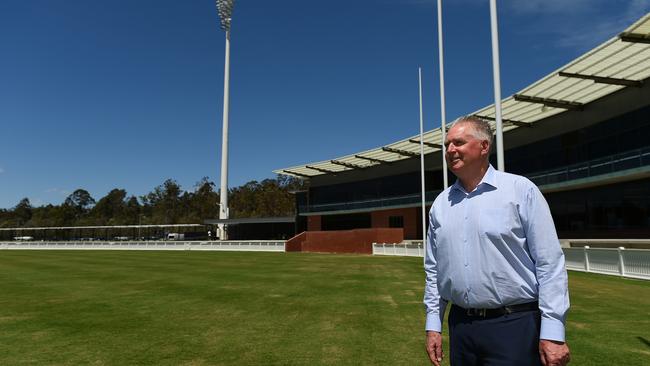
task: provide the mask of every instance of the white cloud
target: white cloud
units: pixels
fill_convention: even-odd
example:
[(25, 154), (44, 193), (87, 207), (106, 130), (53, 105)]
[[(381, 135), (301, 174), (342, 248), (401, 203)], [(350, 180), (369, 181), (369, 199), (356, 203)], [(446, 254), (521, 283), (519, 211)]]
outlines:
[(511, 0), (506, 4), (516, 12), (526, 14), (557, 14), (555, 13), (565, 14), (568, 12), (583, 12), (590, 9), (594, 2), (593, 0), (524, 0), (526, 1), (518, 0)]
[(45, 190), (44, 189), (44, 193), (56, 194), (62, 196), (67, 196), (71, 193), (69, 190), (57, 188), (49, 188)]
[(555, 46), (565, 48), (572, 48), (585, 51), (615, 36), (650, 10), (650, 0), (631, 0), (627, 1), (605, 0), (529, 0), (525, 1), (511, 0), (506, 5), (519, 15), (532, 18), (530, 26), (525, 32), (534, 35), (552, 34), (557, 39)]

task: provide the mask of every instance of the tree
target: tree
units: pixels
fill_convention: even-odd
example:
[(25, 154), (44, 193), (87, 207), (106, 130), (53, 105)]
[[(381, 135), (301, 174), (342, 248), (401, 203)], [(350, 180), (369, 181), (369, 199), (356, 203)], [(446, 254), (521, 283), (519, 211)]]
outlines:
[[(43, 226), (131, 225), (140, 223), (140, 217), (146, 217), (146, 223), (165, 224), (199, 223), (206, 219), (219, 217), (219, 193), (215, 191), (215, 185), (207, 176), (195, 184), (193, 191), (183, 191), (180, 185), (173, 179), (168, 179), (149, 193), (140, 197), (140, 201), (134, 196), (128, 196), (124, 189), (114, 189), (97, 201), (85, 189), (78, 189), (68, 196), (62, 204), (57, 206), (51, 204), (33, 208), (28, 198), (24, 198), (12, 209), (0, 209), (0, 227)], [(230, 213), (232, 218), (287, 216), (294, 214), (295, 198), (290, 192), (305, 189), (305, 184), (303, 180), (278, 175), (275, 179), (266, 179), (260, 182), (254, 180), (229, 190), (229, 205)]]
[(214, 182), (209, 181), (208, 177), (205, 177), (195, 184), (194, 191), (190, 193), (186, 192), (181, 199), (184, 207), (184, 214), (181, 220), (187, 223), (201, 222), (206, 219), (218, 217), (218, 208), (219, 196), (214, 189), (215, 185)]
[(47, 204), (49, 205), (33, 208), (33, 214), (30, 223), (33, 226), (41, 227), (64, 226), (70, 226), (76, 224), (74, 214), (70, 206), (65, 205), (55, 206), (51, 204)]
[(109, 225), (126, 224), (123, 220), (124, 213), (126, 210), (126, 206), (125, 201), (127, 193), (124, 189), (113, 189), (104, 197), (100, 199), (90, 212), (90, 216), (94, 219), (96, 225)]
[(87, 214), (91, 206), (95, 204), (95, 201), (88, 191), (81, 189), (77, 189), (66, 198), (62, 206), (60, 206), (64, 219), (65, 225), (74, 225), (86, 220), (82, 220)]
[(32, 217), (32, 207), (30, 202), (28, 198), (24, 198), (13, 208), (13, 216), (16, 221), (16, 225), (17, 227), (25, 225)]
[(295, 197), (289, 192), (304, 189), (304, 181), (289, 177), (279, 176), (275, 179), (266, 179), (261, 182), (251, 181), (241, 186), (231, 189), (229, 198), (231, 214), (232, 217), (262, 217), (289, 216), (295, 214)]
[(162, 185), (158, 186), (151, 192), (146, 195), (141, 197), (147, 211), (155, 222), (167, 224), (179, 223), (178, 220), (182, 215), (181, 194), (182, 191), (180, 186), (174, 179), (167, 179)]
[(87, 210), (90, 206), (95, 204), (97, 202), (93, 198), (89, 193), (89, 192), (83, 189), (77, 189), (65, 199), (64, 204), (77, 208), (83, 211)]

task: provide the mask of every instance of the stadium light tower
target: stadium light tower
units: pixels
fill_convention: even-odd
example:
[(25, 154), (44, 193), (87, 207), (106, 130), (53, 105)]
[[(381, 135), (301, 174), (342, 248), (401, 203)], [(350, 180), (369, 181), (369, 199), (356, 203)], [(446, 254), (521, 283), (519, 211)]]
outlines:
[[(220, 21), (220, 26), (225, 32), (225, 57), (223, 111), (222, 144), (221, 179), (220, 192), (219, 219), (229, 219), (228, 200), (228, 129), (229, 107), (229, 79), (230, 57), (230, 33), (232, 12), (234, 4), (234, 0), (216, 0), (217, 11)], [(227, 237), (225, 224), (219, 224), (219, 238), (226, 241)]]

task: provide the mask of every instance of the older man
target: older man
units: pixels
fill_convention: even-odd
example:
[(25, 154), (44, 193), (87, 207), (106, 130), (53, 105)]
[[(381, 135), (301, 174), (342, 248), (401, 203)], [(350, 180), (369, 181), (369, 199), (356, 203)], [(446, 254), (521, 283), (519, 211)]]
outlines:
[(569, 306), (567, 279), (563, 256), (547, 203), (536, 186), (524, 177), (497, 171), (489, 164), (488, 159), (493, 135), (488, 122), (472, 116), (459, 118), (449, 131), (445, 143), (448, 166), (458, 180), (437, 197), (430, 211), (430, 220), (425, 259), (426, 280), (424, 301), (426, 309), (426, 349), (432, 364), (439, 365), (443, 357), (441, 331), (444, 314), (448, 302), (452, 303), (449, 318), (451, 364), (460, 366), (483, 365), (564, 365), (569, 362), (569, 349), (565, 342), (564, 323)]

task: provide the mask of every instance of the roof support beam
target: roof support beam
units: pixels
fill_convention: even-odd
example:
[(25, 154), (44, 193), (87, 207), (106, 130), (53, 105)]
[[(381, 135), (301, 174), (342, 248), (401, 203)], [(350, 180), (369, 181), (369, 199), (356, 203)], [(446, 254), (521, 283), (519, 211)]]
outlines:
[(548, 98), (543, 98), (518, 94), (514, 94), (513, 97), (516, 101), (520, 101), (525, 102), (542, 104), (549, 107), (559, 108), (571, 110), (583, 110), (584, 104), (580, 103), (554, 99)]
[(366, 160), (377, 163), (382, 163), (391, 164), (391, 162), (389, 161), (373, 158), (363, 156), (359, 155), (353, 155), (357, 158)]
[(337, 160), (330, 160), (331, 163), (334, 164), (343, 166), (354, 169), (365, 169), (366, 167), (355, 164), (350, 163)]
[[(441, 149), (443, 145), (432, 143), (422, 141), (423, 145), (433, 148), (436, 148)], [(416, 139), (409, 139), (408, 141), (419, 145), (420, 144), (420, 140)]]
[(642, 43), (649, 43), (650, 45), (650, 35), (646, 34), (638, 33), (624, 32), (619, 35), (620, 40), (625, 42)]
[(303, 174), (299, 173), (288, 170), (281, 170), (284, 172), (288, 174), (294, 175), (306, 178), (310, 178), (313, 177), (305, 174)]
[(419, 153), (412, 152), (403, 150), (386, 147), (382, 147), (382, 150), (385, 151), (395, 153), (404, 156), (408, 157), (412, 157), (419, 156)]
[[(519, 121), (508, 119), (502, 119), (503, 123), (507, 123), (520, 127), (532, 127), (533, 125), (532, 123)], [(496, 119), (493, 117), (479, 115), (475, 116), (486, 120), (494, 121)]]
[(563, 77), (583, 79), (592, 80), (598, 83), (618, 85), (640, 87), (644, 84), (642, 81), (633, 80), (616, 78), (604, 77), (592, 75), (577, 74), (575, 73), (559, 72), (558, 75)]
[(330, 174), (336, 174), (337, 172), (326, 169), (316, 167), (308, 165), (305, 166), (305, 167), (310, 169), (318, 171), (323, 173)]

